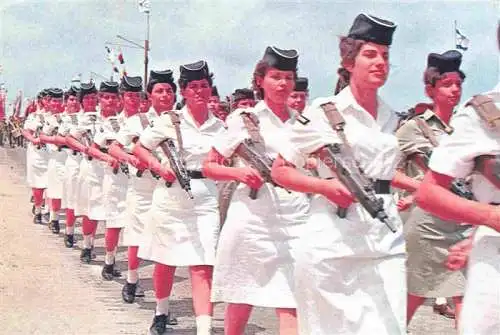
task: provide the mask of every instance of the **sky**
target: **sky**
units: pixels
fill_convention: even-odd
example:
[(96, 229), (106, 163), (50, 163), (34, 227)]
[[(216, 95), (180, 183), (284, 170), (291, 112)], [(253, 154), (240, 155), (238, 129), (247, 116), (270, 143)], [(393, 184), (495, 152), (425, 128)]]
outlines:
[[(336, 82), (339, 63), (338, 37), (347, 33), (356, 15), (363, 12), (393, 21), (397, 24), (390, 52), (391, 73), (380, 93), (384, 100), (396, 110), (406, 109), (419, 102), (426, 101), (422, 79), (428, 53), (455, 49), (454, 20), (470, 41), (469, 50), (464, 52), (462, 67), (467, 76), (464, 86), (464, 98), (490, 89), (497, 84), (499, 77), (499, 54), (496, 44), (496, 26), (500, 17), (500, 0), (442, 0), (426, 1), (352, 0), (348, 1), (330, 0), (274, 0), (151, 0), (150, 28), (150, 53), (149, 68), (157, 70), (172, 69), (177, 78), (179, 65), (203, 59), (207, 61), (221, 95), (229, 95), (234, 89), (249, 86), (253, 69), (268, 45), (299, 50), (299, 75), (309, 77), (310, 98), (332, 95)], [(0, 61), (3, 71), (0, 75), (0, 83), (5, 83), (10, 100), (14, 99), (17, 91), (22, 90), (25, 97), (33, 97), (41, 89), (47, 87), (69, 87), (71, 79), (78, 73), (82, 73), (82, 81), (89, 81), (91, 71), (107, 77), (111, 76), (112, 68), (106, 57), (105, 42), (125, 43), (116, 38), (117, 33), (142, 45), (146, 35), (146, 15), (138, 11), (137, 0), (40, 0), (36, 1), (0, 0)], [(142, 76), (144, 71), (144, 50), (122, 47), (127, 74)]]

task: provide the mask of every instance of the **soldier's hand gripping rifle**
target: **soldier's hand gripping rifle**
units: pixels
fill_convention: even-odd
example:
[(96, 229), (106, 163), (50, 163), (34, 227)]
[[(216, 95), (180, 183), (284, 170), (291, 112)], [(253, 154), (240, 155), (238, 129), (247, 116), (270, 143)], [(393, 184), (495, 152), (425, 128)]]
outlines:
[[(191, 192), (190, 177), (187, 169), (177, 150), (174, 142), (172, 138), (168, 138), (158, 145), (164, 153), (170, 163), (170, 167), (175, 174), (176, 178), (180, 185), (187, 193), (191, 200), (194, 198)], [(165, 182), (167, 187), (171, 187), (173, 183), (169, 182)]]
[[(364, 209), (374, 218), (379, 220), (385, 224), (393, 233), (397, 231), (393, 225), (391, 220), (386, 212), (384, 208), (384, 202), (382, 198), (377, 197), (374, 186), (374, 184), (354, 162), (354, 158), (352, 157), (343, 150), (343, 144), (332, 144), (326, 146), (319, 150), (320, 159), (331, 169), (335, 171), (339, 179), (349, 190), (353, 194)], [(347, 209), (339, 207), (337, 213), (338, 217), (345, 218)]]
[[(273, 164), (273, 160), (264, 152), (258, 148), (255, 144), (252, 139), (245, 139), (238, 147), (235, 152), (238, 156), (244, 160), (252, 167), (257, 170), (266, 183), (270, 183), (277, 188), (279, 186), (272, 180), (271, 175), (271, 169)], [(257, 198), (258, 190), (256, 189), (251, 189), (249, 195), (250, 198), (254, 200)]]
[[(462, 178), (454, 178), (451, 184), (450, 191), (459, 196), (466, 199), (470, 200), (474, 200), (474, 195), (470, 184), (466, 179)], [(428, 167), (428, 166), (432, 152), (432, 150), (429, 150), (425, 152), (423, 156), (425, 165)]]

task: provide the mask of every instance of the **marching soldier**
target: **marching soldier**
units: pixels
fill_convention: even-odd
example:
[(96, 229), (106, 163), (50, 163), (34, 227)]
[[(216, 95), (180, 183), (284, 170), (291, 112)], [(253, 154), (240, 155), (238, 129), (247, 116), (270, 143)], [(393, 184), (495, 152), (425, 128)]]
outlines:
[[(316, 99), (304, 113), (305, 123), (293, 126), (292, 140), (294, 150), (288, 152), (283, 148), (273, 167), (273, 180), (289, 189), (313, 194), (311, 201), (311, 212), (296, 264), (295, 293), (297, 301), (299, 334), (318, 335), (337, 333), (350, 334), (404, 334), (406, 330), (406, 293), (405, 248), (401, 221), (390, 190), (391, 180), (396, 178), (399, 159), (399, 150), (396, 138), (393, 134), (398, 123), (395, 113), (377, 95), (378, 90), (386, 81), (389, 68), (389, 48), (396, 25), (389, 21), (361, 13), (356, 18), (347, 36), (340, 38), (342, 84), (338, 85), (339, 93), (332, 97)], [(293, 168), (305, 167), (309, 155), (318, 156), (324, 164), (318, 165), (319, 178), (306, 175)], [(355, 193), (360, 202), (354, 202)]]
[(53, 114), (46, 116), (44, 126), (40, 135), (41, 142), (45, 144), (49, 150), (48, 173), (48, 184), (46, 192), (46, 197), (49, 201), (50, 216), (49, 219), (49, 226), (54, 234), (59, 234), (60, 229), (59, 220), (59, 211), (61, 208), (62, 190), (65, 177), (65, 161), (67, 157), (67, 152), (60, 147), (65, 143), (64, 138), (62, 144), (59, 134), (59, 129), (62, 123), (62, 118), (65, 116), (61, 114), (63, 107), (63, 100), (64, 92), (60, 89), (56, 88), (52, 88), (47, 91), (49, 97), (48, 106), (48, 111)]
[(302, 113), (305, 109), (309, 94), (308, 85), (308, 79), (304, 77), (298, 77), (295, 81), (295, 86), (294, 90), (290, 95), (287, 102), (288, 106), (293, 109), (300, 113)]
[[(75, 121), (73, 118), (66, 140), (66, 144), (74, 150), (74, 154), (68, 157), (67, 165), (70, 167), (67, 171), (68, 192), (71, 192), (72, 196), (68, 198), (66, 221), (66, 226), (65, 243), (67, 247), (72, 247), (74, 243), (74, 223), (76, 217), (81, 216), (84, 239), (83, 246), (82, 255), (87, 262), (87, 256), (91, 257), (92, 237), (92, 231), (89, 227), (88, 208), (89, 191), (88, 184), (89, 167), (91, 158), (88, 154), (88, 150), (91, 143), (91, 139), (96, 130), (98, 114), (97, 111), (97, 90), (93, 82), (80, 84), (79, 100), (82, 110)], [(89, 249), (88, 253), (85, 249)]]
[[(203, 160), (212, 146), (215, 136), (224, 131), (223, 123), (212, 115), (207, 106), (212, 88), (212, 77), (204, 60), (194, 63), (180, 66), (179, 86), (186, 105), (178, 112), (172, 111), (165, 113), (142, 133), (134, 149), (134, 153), (156, 173), (163, 179), (155, 188), (151, 210), (151, 215), (153, 236), (150, 243), (149, 259), (156, 262), (154, 278), (157, 301), (156, 314), (150, 329), (151, 334), (165, 334), (168, 311), (168, 298), (171, 292), (176, 266), (188, 266), (191, 275), (193, 306), (196, 317), (197, 335), (210, 334), (213, 310), (210, 300), (211, 280), (219, 229), (219, 214), (217, 208), (217, 189), (214, 182), (205, 178), (201, 171)], [(167, 158), (160, 167), (150, 163), (156, 161), (152, 154), (159, 147)]]
[[(412, 211), (405, 225), (405, 235), (407, 250), (408, 293), (407, 323), (409, 323), (418, 307), (428, 298), (453, 297), (456, 309), (457, 319), (461, 308), (463, 292), (465, 287), (465, 277), (461, 271), (450, 271), (445, 266), (449, 247), (462, 240), (470, 230), (468, 226), (459, 226), (454, 223), (441, 220), (416, 206)], [(460, 69), (462, 55), (458, 51), (452, 50), (441, 54), (432, 53), (428, 55), (427, 67), (424, 73), (424, 80), (426, 93), (433, 101), (432, 107), (417, 115), (401, 126), (396, 133), (405, 160), (406, 174), (411, 177), (421, 179), (427, 169), (428, 157), (443, 138), (449, 135), (454, 130), (448, 125), (454, 108), (460, 101), (462, 83), (466, 76)], [(453, 311), (449, 311), (443, 308), (452, 309), (445, 303), (441, 309), (441, 313), (453, 315)], [(407, 205), (412, 203), (413, 195), (401, 200)]]
[[(136, 142), (145, 128), (154, 123), (160, 115), (173, 109), (175, 98), (176, 87), (171, 70), (165, 71), (151, 71), (148, 84), (146, 88), (153, 106), (150, 110), (129, 116), (118, 138), (118, 142), (113, 144), (110, 153), (116, 157), (121, 156), (123, 161), (127, 161), (129, 165), (130, 177), (130, 182), (127, 197), (128, 209), (123, 238), (123, 244), (128, 247), (128, 268), (127, 279), (122, 291), (123, 300), (128, 303), (134, 303), (137, 291), (139, 260), (138, 256), (139, 246), (144, 243), (143, 251), (149, 249), (149, 239), (142, 236), (149, 219), (149, 211), (151, 207), (153, 192), (158, 181), (145, 164), (140, 162), (135, 156), (131, 155)], [(127, 107), (127, 98), (124, 93), (124, 102)], [(144, 253), (142, 256), (148, 260), (149, 256)], [(175, 324), (174, 322), (169, 320), (169, 324)]]
[(218, 90), (216, 86), (214, 85), (211, 90), (211, 95), (208, 102), (208, 109), (212, 114), (216, 115), (220, 108), (220, 98)]
[[(284, 50), (268, 46), (263, 57), (256, 65), (253, 80), (254, 88), (262, 99), (254, 108), (240, 109), (232, 113), (227, 121), (228, 132), (219, 136), (205, 162), (203, 172), (209, 178), (220, 181), (236, 182), (238, 186), (234, 192), (220, 236), (214, 273), (212, 301), (228, 303), (225, 314), (224, 334), (229, 335), (242, 335), (254, 306), (274, 308), (279, 318), (279, 331), (281, 335), (297, 333), (295, 303), (293, 291), (293, 267), (297, 245), (309, 213), (309, 201), (307, 195), (287, 191), (272, 184), (264, 172), (251, 167), (244, 150), (258, 151), (260, 159), (265, 159), (270, 172), (272, 162), (281, 148), (290, 144), (288, 136), (289, 129), (297, 120), (298, 114), (288, 108), (286, 104), (288, 95), (292, 92), (297, 69), (298, 55), (297, 50)], [(228, 166), (233, 161), (233, 167)]]
[[(497, 85), (495, 90), (473, 97), (454, 114), (450, 124), (454, 133), (442, 139), (438, 147), (434, 149), (429, 164), (429, 168), (416, 195), (416, 201), (418, 206), (442, 219), (459, 223), (464, 222), (477, 226), (472, 238), (451, 249), (447, 265), (454, 270), (464, 266), (471, 243), (466, 243), (472, 241), (472, 250), (468, 261), (467, 282), (463, 307), (459, 324), (461, 334), (489, 335), (500, 332), (500, 291), (498, 287), (500, 280), (500, 259), (499, 255), (500, 239), (500, 213), (498, 205), (500, 201), (500, 186), (498, 172), (498, 157), (500, 153), (500, 134), (499, 129), (500, 109), (500, 96)], [(450, 191), (454, 179), (470, 177), (474, 200), (463, 198)], [(497, 29), (497, 41), (500, 49), (500, 23)]]
[(29, 115), (24, 125), (23, 135), (29, 142), (27, 149), (27, 155), (26, 159), (27, 165), (27, 183), (32, 188), (32, 192), (34, 204), (34, 222), (37, 224), (42, 224), (42, 207), (44, 200), (44, 191), (47, 186), (48, 181), (47, 176), (47, 168), (49, 156), (46, 146), (41, 143), (39, 136), (42, 128), (45, 123), (45, 119), (48, 115), (45, 109), (46, 105), (46, 91), (44, 90), (37, 95), (38, 107), (37, 111)]
[(139, 112), (142, 113), (146, 113), (150, 110), (151, 106), (151, 101), (148, 96), (146, 92), (141, 92), (140, 95), (140, 103)]

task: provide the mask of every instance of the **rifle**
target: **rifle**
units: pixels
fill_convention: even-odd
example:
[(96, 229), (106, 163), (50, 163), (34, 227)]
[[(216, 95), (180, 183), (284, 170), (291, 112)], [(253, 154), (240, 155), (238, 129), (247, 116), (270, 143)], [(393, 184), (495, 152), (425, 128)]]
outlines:
[[(171, 167), (181, 187), (187, 192), (190, 199), (194, 198), (191, 192), (190, 177), (187, 169), (184, 163), (181, 159), (174, 142), (171, 138), (167, 138), (167, 139), (160, 143), (159, 146), (166, 156), (169, 161)], [(173, 183), (169, 182), (165, 182), (167, 187), (171, 187)]]
[[(474, 194), (473, 194), (470, 182), (463, 178), (456, 178), (452, 181), (450, 191), (455, 194), (463, 198), (470, 200), (474, 200)], [(428, 166), (432, 152), (432, 150), (428, 150), (423, 155), (426, 166)]]
[[(345, 145), (339, 144), (330, 144), (322, 148), (319, 152), (321, 160), (329, 167), (335, 171), (339, 179), (353, 194), (364, 209), (370, 214), (372, 218), (377, 219), (382, 222), (394, 233), (397, 231), (392, 225), (392, 221), (389, 217), (384, 208), (384, 202), (382, 198), (377, 197), (375, 190), (373, 181), (368, 178), (360, 168), (353, 164), (353, 158), (345, 151)], [(347, 209), (339, 207), (337, 213), (338, 217), (345, 218)]]
[[(272, 180), (271, 175), (271, 170), (273, 162), (273, 159), (272, 159), (256, 145), (252, 139), (245, 139), (238, 147), (235, 152), (236, 154), (244, 160), (251, 166), (256, 169), (263, 178), (266, 183), (270, 183), (277, 188), (279, 186)], [(258, 189), (250, 189), (249, 197), (253, 200), (257, 199)]]

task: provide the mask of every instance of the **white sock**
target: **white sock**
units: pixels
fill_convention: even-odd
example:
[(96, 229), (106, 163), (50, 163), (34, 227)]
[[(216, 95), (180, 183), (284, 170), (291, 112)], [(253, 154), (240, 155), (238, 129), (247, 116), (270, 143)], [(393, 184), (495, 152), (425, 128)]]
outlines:
[(35, 207), (35, 215), (40, 214), (41, 214), (42, 210), (41, 207)]
[(115, 258), (115, 253), (114, 251), (110, 252), (106, 251), (105, 258), (105, 263), (106, 265), (110, 265), (114, 264)]
[(165, 314), (163, 315), (168, 315), (169, 311), (169, 298), (167, 297), (168, 298), (157, 299), (156, 310), (155, 316), (156, 315), (160, 315)]
[(65, 229), (67, 235), (73, 235), (74, 233), (74, 226), (66, 226)]
[(84, 249), (90, 249), (92, 247), (91, 236), (92, 235), (84, 235), (83, 238), (83, 245)]
[(435, 303), (438, 305), (443, 305), (447, 303), (447, 302), (446, 298), (442, 297), (439, 297), (435, 299)]
[(133, 284), (137, 283), (138, 281), (138, 271), (137, 269), (131, 270), (129, 268), (127, 275), (127, 282)]
[(209, 335), (211, 334), (212, 322), (212, 317), (209, 315), (201, 315), (196, 317), (196, 321), (197, 335)]
[(59, 216), (57, 211), (55, 211), (51, 210), (49, 216), (49, 220), (51, 221), (58, 220)]

